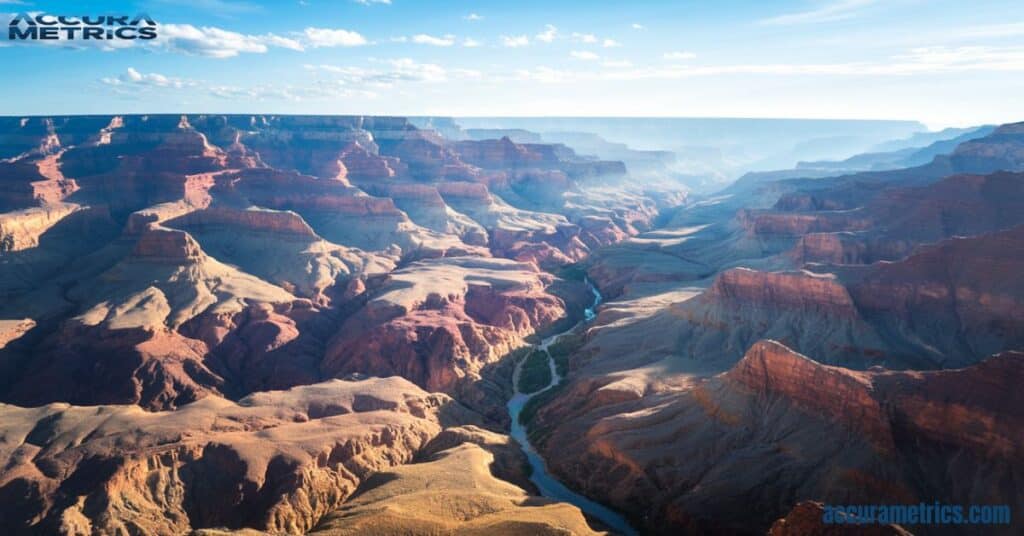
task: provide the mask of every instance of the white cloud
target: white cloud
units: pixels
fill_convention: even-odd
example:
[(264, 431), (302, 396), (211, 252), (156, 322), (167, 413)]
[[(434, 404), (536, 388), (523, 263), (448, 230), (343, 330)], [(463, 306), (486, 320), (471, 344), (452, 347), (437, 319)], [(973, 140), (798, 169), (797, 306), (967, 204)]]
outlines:
[(304, 47), (300, 42), (294, 39), (278, 36), (274, 34), (268, 34), (262, 38), (270, 45), (281, 48), (284, 48), (297, 51), (303, 51)]
[(283, 100), (297, 102), (309, 99), (330, 99), (360, 97), (376, 98), (375, 92), (349, 88), (344, 85), (331, 81), (317, 81), (313, 85), (302, 87), (287, 85), (262, 84), (251, 87), (228, 86), (222, 85), (209, 86), (207, 90), (210, 95), (219, 98), (231, 100), (237, 100), (241, 99), (258, 101), (275, 100)]
[(603, 67), (614, 68), (628, 68), (633, 66), (632, 62), (628, 60), (610, 60), (602, 62)]
[(696, 58), (697, 56), (695, 53), (686, 51), (675, 51), (671, 52), (667, 52), (662, 55), (663, 58), (667, 60), (688, 60)]
[(643, 25), (638, 23), (632, 23), (630, 27), (634, 30), (645, 30), (646, 28), (647, 27)]
[(196, 27), (189, 24), (161, 24), (157, 39), (153, 40), (156, 46), (161, 46), (168, 50), (217, 58), (223, 58), (234, 57), (241, 53), (266, 53), (269, 46), (280, 46), (275, 36), (260, 36), (243, 34), (214, 27)]
[(478, 80), (482, 79), (484, 75), (481, 71), (471, 69), (457, 68), (451, 70), (451, 74), (456, 78)]
[(355, 2), (363, 5), (380, 4), (390, 5), (392, 0), (352, 0)]
[(310, 27), (305, 29), (303, 33), (305, 42), (312, 48), (337, 47), (350, 47), (366, 45), (369, 42), (358, 32), (341, 29), (334, 29)]
[(525, 35), (520, 35), (516, 36), (501, 36), (503, 46), (511, 48), (523, 47), (529, 45), (529, 38)]
[(770, 25), (782, 25), (807, 24), (829, 22), (848, 19), (857, 16), (862, 9), (876, 3), (878, 0), (833, 0), (817, 8), (805, 11), (789, 13), (761, 20), (759, 24)]
[(279, 36), (275, 34), (255, 35), (243, 34), (214, 27), (197, 27), (187, 24), (162, 24), (159, 33), (152, 46), (161, 47), (167, 50), (217, 58), (231, 58), (243, 53), (266, 53), (271, 47), (300, 51), (306, 48), (345, 47), (359, 46), (368, 44), (367, 40), (357, 32), (347, 30), (310, 27), (292, 37)]
[(308, 70), (327, 73), (333, 76), (335, 81), (342, 83), (351, 88), (389, 88), (401, 83), (416, 82), (438, 83), (446, 81), (452, 78), (478, 78), (483, 75), (478, 71), (466, 69), (454, 69), (450, 71), (439, 65), (430, 63), (420, 63), (408, 58), (378, 61), (384, 68), (366, 68), (325, 64), (313, 65), (308, 64), (303, 67)]
[(583, 43), (592, 44), (598, 42), (598, 38), (593, 34), (581, 33), (575, 32), (572, 34), (572, 38), (577, 41)]
[(587, 61), (591, 61), (598, 60), (599, 56), (593, 52), (585, 51), (571, 51), (570, 54), (571, 58)]
[(939, 47), (923, 47), (911, 49), (908, 53), (896, 56), (895, 59), (906, 63), (896, 65), (912, 72), (919, 70), (928, 71), (936, 70), (945, 71), (977, 71), (981, 70), (996, 71), (1024, 71), (1024, 47), (1015, 46), (1009, 47), (973, 46), (951, 47), (937, 46)]
[(518, 80), (523, 80), (536, 81), (544, 83), (560, 83), (572, 80), (573, 73), (563, 70), (541, 66), (532, 70), (520, 69), (514, 72), (514, 78)]
[(954, 32), (956, 36), (960, 37), (977, 38), (996, 38), (1024, 36), (1024, 22), (1007, 23), (967, 27), (962, 30)]
[(481, 42), (471, 38), (464, 38), (462, 45), (463, 47), (472, 48), (478, 47), (482, 45)]
[(449, 34), (439, 37), (426, 34), (417, 34), (412, 37), (412, 43), (446, 47), (451, 46), (455, 43), (455, 36)]
[[(971, 46), (967, 47), (929, 47), (912, 49), (903, 54), (890, 57), (887, 61), (810, 64), (735, 64), (699, 66), (677, 65), (586, 71), (556, 70), (545, 67), (516, 71), (514, 79), (531, 80), (546, 83), (574, 83), (580, 81), (615, 80), (647, 80), (656, 79), (669, 80), (699, 77), (741, 75), (788, 76), (900, 76), (987, 71), (1003, 72), (1007, 71), (1024, 72), (1024, 46), (996, 47)], [(609, 62), (604, 62), (604, 67), (617, 67)]]
[(164, 88), (179, 89), (196, 85), (195, 82), (178, 78), (170, 77), (157, 73), (141, 73), (134, 68), (129, 67), (126, 72), (114, 77), (106, 77), (99, 79), (103, 84), (113, 87), (117, 91), (121, 93), (126, 93), (129, 88), (134, 91), (152, 88)]
[(558, 31), (556, 27), (550, 24), (545, 24), (545, 30), (535, 36), (535, 39), (542, 42), (549, 43), (553, 42), (558, 36)]
[(607, 38), (603, 40), (602, 45), (605, 48), (609, 48), (618, 47), (622, 44), (612, 39), (607, 39)]
[(484, 17), (476, 13), (470, 13), (464, 16), (463, 15), (463, 19), (469, 21), (479, 21), (483, 19)]

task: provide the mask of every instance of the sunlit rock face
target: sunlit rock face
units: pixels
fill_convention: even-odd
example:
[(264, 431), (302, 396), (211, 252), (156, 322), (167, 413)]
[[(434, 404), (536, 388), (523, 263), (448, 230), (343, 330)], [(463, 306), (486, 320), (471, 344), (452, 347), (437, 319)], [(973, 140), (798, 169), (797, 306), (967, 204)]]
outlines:
[[(657, 228), (592, 252), (584, 263), (607, 299), (594, 322), (569, 345), (567, 380), (534, 411), (529, 429), (554, 475), (592, 497), (601, 497), (651, 533), (765, 532), (787, 534), (821, 529), (808, 523), (815, 504), (908, 503), (940, 497), (940, 502), (1022, 504), (1022, 488), (1001, 483), (1020, 466), (1018, 393), (1011, 387), (1024, 372), (1021, 314), (1024, 291), (1019, 278), (1024, 251), (1020, 205), (1024, 189), (1020, 165), (1012, 156), (1023, 146), (1014, 124), (956, 145), (918, 167), (817, 178), (783, 171), (674, 212)], [(880, 534), (905, 534), (901, 527), (879, 527)], [(1006, 535), (1019, 531), (1020, 524), (993, 529)]]
[[(577, 506), (537, 498), (520, 447), (505, 434), (517, 350), (568, 329), (549, 349), (561, 382), (523, 408), (531, 443), (556, 479), (623, 514), (641, 531), (652, 533), (800, 533), (821, 503), (935, 502), (1024, 506), (1024, 494), (1011, 477), (1022, 463), (1024, 343), (1024, 210), (1020, 125), (1001, 126), (902, 169), (810, 176), (791, 170), (767, 173), (692, 204), (670, 174), (671, 155), (631, 150), (578, 134), (561, 137), (569, 146), (509, 128), (496, 135), (462, 132), (453, 121), (436, 122), (445, 135), (398, 117), (234, 115), (213, 114), (0, 119), (0, 420), (11, 425), (0, 442), (0, 523), (18, 532), (176, 533), (244, 529), (281, 533), (593, 532)], [(573, 143), (644, 163), (644, 181), (627, 164), (571, 149)], [(596, 317), (575, 327), (597, 291), (603, 300)]]
[[(577, 321), (590, 294), (577, 273), (571, 282), (552, 273), (603, 247), (649, 228), (666, 198), (682, 203), (686, 193), (674, 190), (659, 197), (625, 185), (623, 164), (580, 157), (562, 145), (500, 143), (502, 150), (464, 145), (398, 117), (233, 115), (216, 114), (3, 118), (0, 124), (0, 420), (10, 425), (0, 443), (0, 522), (14, 532), (178, 534), (201, 529), (252, 529), (277, 533), (309, 532), (337, 510), (324, 531), (360, 530), (368, 526), (420, 527), (422, 521), (378, 518), (359, 509), (338, 510), (373, 475), (422, 459), (413, 469), (395, 469), (401, 486), (382, 486), (363, 502), (416, 505), (422, 496), (408, 489), (470, 467), (465, 477), (445, 481), (444, 500), (453, 513), (476, 508), (481, 485), (493, 511), (475, 516), (472, 525), (484, 531), (527, 526), (535, 533), (592, 532), (578, 507), (534, 497), (520, 446), (502, 433), (511, 353), (539, 334)], [(456, 514), (429, 518), (440, 529), (470, 522)], [(363, 512), (352, 525), (348, 511)]]
[[(468, 275), (498, 256), (527, 264), (493, 262), (512, 289), (454, 291), (451, 302), (465, 303), (469, 313), (438, 314), (447, 323), (461, 314), (469, 327), (455, 328), (450, 344), (435, 336), (436, 348), (415, 350), (436, 356), (428, 371), (412, 371), (412, 364), (396, 362), (388, 373), (404, 372), (421, 385), (450, 390), (458, 378), (478, 378), (481, 367), (496, 361), (531, 334), (567, 314), (560, 300), (545, 290), (555, 279), (538, 268), (554, 269), (583, 259), (590, 249), (640, 232), (636, 217), (597, 221), (566, 197), (581, 189), (582, 167), (617, 167), (581, 159), (563, 146), (502, 142), (499, 155), (485, 144), (474, 148), (415, 127), (403, 118), (347, 116), (191, 115), (5, 119), (0, 137), (6, 159), (0, 165), (0, 180), (9, 185), (0, 196), (4, 286), (12, 318), (34, 322), (31, 332), (14, 328), (4, 351), (4, 398), (15, 402), (136, 403), (150, 409), (169, 409), (213, 393), (236, 396), (268, 387), (287, 387), (350, 372), (372, 372), (337, 364), (340, 335), (388, 292), (394, 269), (430, 258)], [(390, 346), (342, 358), (355, 363), (390, 360)], [(436, 284), (434, 272), (408, 269), (411, 285)], [(400, 329), (388, 336), (392, 345), (424, 344)], [(491, 184), (514, 197), (510, 202), (489, 191)], [(38, 389), (33, 386), (44, 379), (61, 388)], [(631, 197), (620, 209), (627, 212), (638, 200)]]

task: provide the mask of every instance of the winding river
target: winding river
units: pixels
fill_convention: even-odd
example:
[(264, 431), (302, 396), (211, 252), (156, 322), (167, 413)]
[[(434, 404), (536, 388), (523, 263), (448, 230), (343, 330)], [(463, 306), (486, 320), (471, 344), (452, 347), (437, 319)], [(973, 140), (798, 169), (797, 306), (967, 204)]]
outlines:
[[(511, 436), (520, 443), (532, 469), (530, 480), (535, 484), (543, 496), (570, 503), (578, 507), (588, 515), (599, 520), (618, 533), (631, 536), (637, 533), (622, 515), (571, 490), (552, 476), (547, 470), (544, 460), (529, 442), (525, 426), (519, 422), (519, 416), (525, 405), (531, 398), (556, 386), (561, 381), (554, 361), (547, 352), (548, 348), (562, 336), (574, 330), (579, 323), (564, 331), (545, 338), (537, 348), (548, 354), (548, 362), (551, 372), (551, 382), (546, 387), (530, 394), (521, 393), (518, 388), (521, 368), (526, 359), (522, 359), (517, 365), (513, 375), (514, 394), (507, 405), (511, 420)], [(587, 279), (586, 282), (594, 296), (594, 303), (584, 311), (584, 318), (580, 324), (592, 321), (596, 317), (595, 309), (601, 303), (602, 295)]]

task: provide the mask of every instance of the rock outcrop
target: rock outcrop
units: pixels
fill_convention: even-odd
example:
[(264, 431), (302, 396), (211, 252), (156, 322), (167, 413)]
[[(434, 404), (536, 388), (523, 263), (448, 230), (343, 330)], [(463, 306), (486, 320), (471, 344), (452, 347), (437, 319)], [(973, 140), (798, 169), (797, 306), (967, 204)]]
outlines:
[(578, 508), (569, 504), (529, 496), (520, 488), (494, 477), (489, 468), (495, 461), (495, 455), (475, 443), (464, 443), (432, 455), (428, 460), (382, 472), (374, 476), (360, 490), (358, 495), (323, 520), (312, 533), (318, 536), (416, 534), (538, 534), (545, 535), (578, 534), (582, 535), (599, 534), (590, 528)]
[(445, 426), (475, 422), (472, 414), (444, 395), (428, 394), (399, 377), (355, 382), (334, 381), (282, 391), (254, 394), (235, 403), (213, 396), (169, 412), (147, 413), (134, 406), (80, 407), (57, 403), (30, 409), (0, 404), (5, 430), (0, 449), (5, 464), (0, 473), (0, 519), (7, 530), (75, 533), (135, 531), (156, 534), (182, 533), (205, 527), (251, 528), (280, 534), (310, 531), (325, 514), (342, 504), (370, 475), (411, 460)]
[(410, 379), (428, 390), (453, 393), (470, 381), (479, 380), (483, 368), (525, 343), (526, 338), (567, 315), (563, 301), (544, 291), (553, 281), (552, 277), (531, 265), (502, 259), (453, 257), (418, 262), (394, 272), (375, 290), (366, 305), (346, 321), (329, 344), (322, 367), (326, 375), (341, 377), (353, 373), (384, 375), (397, 374)]
[[(539, 440), (551, 470), (569, 482), (646, 522), (645, 528), (656, 533), (766, 530), (800, 500), (817, 500), (835, 504), (940, 502), (954, 504), (1021, 504), (1024, 494), (998, 484), (999, 475), (1020, 463), (1021, 418), (1017, 390), (1012, 387), (1024, 373), (1024, 353), (1007, 352), (965, 369), (929, 372), (855, 371), (823, 365), (770, 340), (756, 343), (736, 366), (725, 373), (668, 390), (663, 386), (642, 397), (601, 397), (612, 385), (595, 379), (575, 382), (539, 412), (531, 426), (531, 435)], [(965, 479), (967, 486), (948, 486), (945, 478)], [(962, 457), (954, 467), (946, 465), (953, 452)], [(931, 472), (946, 476), (933, 479), (914, 476)]]

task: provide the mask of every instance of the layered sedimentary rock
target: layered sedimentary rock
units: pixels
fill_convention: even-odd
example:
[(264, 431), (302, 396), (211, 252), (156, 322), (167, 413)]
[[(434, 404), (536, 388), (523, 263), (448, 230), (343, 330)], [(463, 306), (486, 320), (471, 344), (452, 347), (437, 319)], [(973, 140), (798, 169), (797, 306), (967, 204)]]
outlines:
[(1024, 226), (1018, 226), (1008, 230), (975, 237), (955, 238), (922, 248), (916, 253), (899, 262), (878, 264), (865, 268), (852, 268), (841, 272), (859, 309), (882, 329), (887, 329), (894, 348), (922, 356), (945, 367), (962, 366), (991, 353), (1020, 347), (1024, 342), (1024, 288), (1018, 275), (1024, 268)]
[(190, 235), (182, 231), (153, 227), (140, 234), (127, 257), (66, 293), (65, 298), (75, 305), (72, 317), (42, 343), (20, 373), (21, 379), (8, 396), (21, 404), (60, 400), (78, 403), (138, 403), (151, 408), (174, 407), (217, 390), (222, 381), (203, 362), (209, 345), (216, 345), (235, 325), (234, 318), (250, 307), (249, 300), (273, 304), (282, 312), (311, 307), (284, 290), (209, 258)]
[(328, 242), (317, 235), (309, 225), (295, 212), (252, 208), (242, 210), (225, 207), (217, 207), (191, 212), (166, 222), (167, 226), (186, 230), (213, 256), (244, 268), (248, 272), (288, 290), (298, 296), (310, 298), (320, 303), (328, 302), (329, 289), (336, 286), (344, 288), (352, 278), (362, 278), (386, 273), (394, 268), (396, 262), (392, 258)]
[(777, 339), (811, 354), (825, 354), (836, 362), (863, 367), (872, 365), (887, 347), (874, 327), (864, 317), (841, 280), (833, 274), (817, 274), (810, 272), (766, 272), (741, 268), (734, 268), (721, 273), (703, 294), (672, 307), (675, 316), (683, 320), (679, 327), (681, 334), (678, 352), (697, 360), (715, 362), (725, 367), (740, 357), (753, 341), (765, 337)]
[[(737, 190), (676, 211), (664, 227), (597, 251), (587, 259), (587, 272), (607, 299), (594, 322), (568, 342), (568, 372), (561, 385), (537, 399), (528, 414), (530, 434), (555, 477), (625, 513), (643, 530), (654, 533), (764, 532), (802, 501), (848, 504), (939, 502), (958, 504), (1022, 504), (1021, 490), (1003, 479), (1021, 464), (1019, 412), (1015, 385), (1022, 371), (1019, 274), (1023, 240), (1018, 219), (1022, 180), (1012, 167), (1020, 142), (1006, 126), (1001, 134), (978, 139), (923, 167), (829, 178), (767, 181), (753, 190)], [(777, 531), (819, 530), (799, 520), (807, 515), (799, 507), (791, 519), (776, 525)], [(988, 527), (1011, 535), (1019, 526)]]
[(0, 446), (5, 465), (0, 475), (0, 518), (6, 528), (15, 532), (88, 533), (138, 532), (169, 535), (203, 527), (252, 528), (278, 533), (306, 532), (324, 515), (341, 504), (369, 475), (409, 460), (445, 426), (474, 422), (474, 416), (444, 395), (428, 394), (399, 377), (352, 382), (334, 381), (278, 392), (258, 393), (235, 403), (213, 396), (169, 412), (148, 413), (134, 406), (81, 407), (57, 403), (30, 409), (0, 404), (5, 430)]
[(381, 375), (399, 374), (432, 391), (453, 392), (467, 381), (480, 378), (482, 369), (524, 343), (525, 338), (566, 315), (563, 301), (544, 291), (553, 278), (532, 265), (501, 259), (453, 257), (418, 262), (394, 272), (376, 289), (367, 304), (344, 323), (328, 347), (322, 367), (326, 374), (338, 376), (354, 373)]
[[(424, 475), (445, 476), (468, 463), (471, 479), (453, 480), (442, 496), (453, 514), (430, 518), (427, 525), (497, 531), (591, 532), (578, 508), (533, 497), (520, 447), (494, 430), (504, 422), (511, 361), (502, 358), (534, 336), (577, 321), (589, 296), (583, 283), (563, 281), (544, 271), (580, 260), (592, 250), (645, 230), (667, 198), (648, 191), (616, 194), (623, 165), (581, 158), (563, 146), (509, 145), (511, 152), (491, 159), (399, 118), (248, 115), (131, 115), (0, 119), (0, 213), (0, 400), (29, 407), (3, 406), (0, 419), (12, 424), (4, 438), (0, 488), (2, 524), (15, 532), (117, 532), (180, 533), (195, 529), (249, 529), (288, 533), (308, 531), (339, 506), (373, 473), (415, 460), (400, 487), (374, 485), (376, 499), (413, 506), (427, 493)], [(446, 397), (424, 393), (416, 384), (450, 393), (487, 415), (472, 414)], [(316, 384), (327, 378), (399, 375), (413, 382), (396, 379)], [(583, 182), (597, 178), (603, 190), (584, 192)], [(477, 485), (490, 489), (486, 504), (477, 502)], [(386, 522), (419, 527), (416, 517)]]
[[(597, 397), (599, 383), (576, 383), (539, 412), (533, 427), (553, 471), (581, 489), (643, 519), (647, 530), (666, 533), (732, 530), (764, 530), (800, 500), (820, 500), (836, 504), (944, 502), (955, 504), (1022, 504), (1021, 491), (998, 485), (999, 475), (1020, 462), (1021, 424), (1015, 385), (1024, 371), (1024, 353), (1008, 352), (966, 369), (932, 372), (855, 371), (822, 365), (769, 340), (756, 343), (739, 363), (726, 373), (677, 389), (656, 391), (643, 397)], [(934, 471), (948, 476), (922, 480), (911, 475)], [(962, 479), (966, 486), (947, 486), (945, 478)], [(945, 460), (954, 452), (963, 457), (950, 467)]]
[[(29, 532), (174, 532), (249, 529), (276, 532), (589, 532), (579, 509), (533, 497), (518, 445), (499, 432), (507, 423), (514, 350), (575, 324), (594, 297), (583, 278), (595, 283), (606, 301), (594, 319), (551, 346), (563, 382), (530, 402), (530, 438), (556, 478), (623, 513), (648, 532), (802, 530), (810, 501), (1024, 504), (1012, 480), (1020, 465), (1023, 307), (1019, 124), (1003, 127), (916, 168), (812, 179), (772, 178), (679, 208), (687, 200), (670, 181), (621, 181), (623, 165), (580, 156), (563, 146), (498, 139), (455, 141), (399, 118), (245, 115), (0, 119), (0, 183), (0, 221), (9, 245), (0, 255), (0, 400), (38, 407), (0, 407), (12, 431), (0, 440), (1, 523)], [(402, 379), (318, 382), (397, 375)]]
[[(366, 316), (363, 306), (388, 272), (417, 259), (459, 256), (508, 256), (554, 268), (584, 257), (588, 248), (637, 232), (629, 209), (603, 208), (608, 217), (581, 216), (584, 226), (573, 225), (561, 214), (521, 210), (490, 196), (486, 183), (508, 188), (514, 181), (558, 175), (550, 193), (556, 196), (578, 187), (564, 172), (578, 157), (563, 147), (517, 146), (512, 149), (543, 156), (531, 164), (498, 159), (471, 165), (461, 157), (457, 146), (433, 132), (418, 130), (403, 118), (288, 116), (153, 115), (28, 118), (4, 122), (2, 179), (11, 184), (2, 221), (4, 314), (13, 322), (1, 358), (3, 398), (21, 403), (65, 400), (82, 403), (136, 402), (150, 409), (171, 408), (210, 394), (243, 395), (253, 390), (312, 382), (335, 372), (323, 365), (329, 342), (348, 319)], [(534, 287), (512, 320), (482, 319), (496, 335), (470, 336), (474, 366), (463, 366), (460, 345), (439, 344), (436, 351), (441, 376), (474, 375), (532, 332), (564, 313), (556, 298)], [(453, 208), (451, 200), (465, 200), (473, 215)], [(34, 389), (37, 381), (63, 386), (59, 389)], [(523, 192), (514, 193), (518, 202), (533, 203)], [(437, 182), (445, 177), (474, 182)]]
[[(426, 459), (374, 475), (360, 490), (359, 494), (323, 519), (312, 533), (317, 535), (424, 534), (598, 534), (590, 528), (577, 508), (568, 504), (530, 496), (521, 488), (495, 477), (492, 473), (504, 446), (500, 436), (476, 430), (468, 440), (436, 452), (434, 444), (447, 442), (436, 439), (424, 449), (427, 454)], [(520, 451), (518, 463), (526, 463)]]
[[(437, 232), (458, 236), (464, 242), (469, 245), (486, 245), (488, 241), (488, 232), (480, 223), (454, 209), (446, 203), (439, 190), (439, 186), (414, 183), (386, 183), (373, 186), (370, 191), (391, 199), (417, 224)], [(484, 186), (473, 183), (472, 186)]]
[(834, 221), (839, 224), (827, 231), (819, 229), (803, 235), (791, 252), (795, 260), (802, 263), (812, 262), (838, 264), (865, 264), (880, 260), (896, 260), (912, 253), (917, 246), (956, 236), (973, 236), (1010, 228), (1023, 222), (1024, 206), (1024, 174), (997, 172), (989, 175), (953, 175), (927, 187), (891, 188), (883, 191), (860, 211), (862, 222), (857, 225)]
[(370, 196), (358, 189), (339, 181), (325, 181), (314, 177), (268, 169), (252, 169), (220, 181), (215, 188), (216, 193), (235, 202), (280, 210), (292, 210), (301, 215), (319, 235), (331, 242), (353, 246), (372, 251), (384, 251), (397, 247), (396, 254), (415, 257), (436, 256), (473, 251), (473, 247), (462, 243), (457, 236), (443, 234), (418, 226), (396, 206), (391, 198)]

